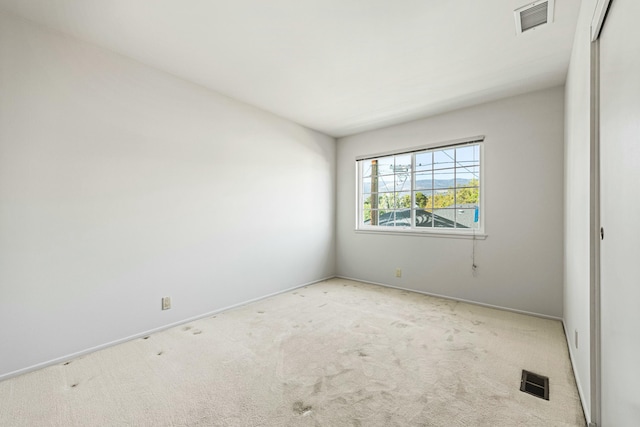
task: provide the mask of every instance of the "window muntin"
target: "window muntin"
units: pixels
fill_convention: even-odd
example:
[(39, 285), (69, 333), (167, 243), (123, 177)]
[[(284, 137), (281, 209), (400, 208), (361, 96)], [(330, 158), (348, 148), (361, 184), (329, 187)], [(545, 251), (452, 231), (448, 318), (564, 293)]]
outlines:
[(388, 155), (358, 160), (358, 229), (379, 230), (418, 231), (422, 232), (435, 231), (477, 232), (481, 229), (481, 142), (475, 142)]

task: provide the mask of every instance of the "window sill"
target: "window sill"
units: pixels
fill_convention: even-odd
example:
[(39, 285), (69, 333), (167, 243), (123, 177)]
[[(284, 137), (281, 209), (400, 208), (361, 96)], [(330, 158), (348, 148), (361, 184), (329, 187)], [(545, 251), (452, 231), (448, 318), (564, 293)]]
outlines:
[(488, 236), (487, 234), (480, 232), (472, 233), (474, 232), (464, 232), (447, 230), (431, 231), (418, 231), (414, 229), (410, 229), (389, 230), (367, 229), (354, 229), (355, 233), (360, 234), (372, 234), (395, 235), (444, 238), (465, 239), (485, 240)]

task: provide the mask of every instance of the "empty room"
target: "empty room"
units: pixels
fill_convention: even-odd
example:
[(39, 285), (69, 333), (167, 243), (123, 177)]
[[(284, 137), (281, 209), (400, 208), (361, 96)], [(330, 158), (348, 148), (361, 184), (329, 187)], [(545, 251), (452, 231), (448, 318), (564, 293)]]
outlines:
[(634, 374), (640, 355), (640, 280), (632, 268), (640, 254), (636, 219), (640, 201), (632, 187), (640, 178), (640, 44), (638, 0), (434, 0), (272, 0), (0, 0), (0, 426), (531, 426), (632, 427), (640, 424), (640, 399)]

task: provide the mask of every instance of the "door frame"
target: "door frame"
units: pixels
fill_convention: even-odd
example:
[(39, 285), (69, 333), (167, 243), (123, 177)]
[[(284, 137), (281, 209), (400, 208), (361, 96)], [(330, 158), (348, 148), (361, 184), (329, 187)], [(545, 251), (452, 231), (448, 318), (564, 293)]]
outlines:
[(595, 427), (601, 425), (601, 372), (600, 353), (601, 349), (600, 318), (600, 249), (601, 233), (600, 210), (600, 153), (599, 120), (599, 42), (596, 38), (591, 44), (590, 118), (590, 184), (589, 222), (590, 226), (589, 245), (590, 256), (589, 275), (590, 279), (589, 288), (590, 357), (590, 422), (589, 427)]
[(600, 62), (600, 48), (599, 39), (612, 0), (597, 0), (591, 22), (590, 71), (590, 197), (590, 306), (590, 422), (589, 427), (595, 427), (601, 425), (601, 295), (601, 281), (600, 270), (601, 266), (600, 247), (601, 238), (600, 203)]

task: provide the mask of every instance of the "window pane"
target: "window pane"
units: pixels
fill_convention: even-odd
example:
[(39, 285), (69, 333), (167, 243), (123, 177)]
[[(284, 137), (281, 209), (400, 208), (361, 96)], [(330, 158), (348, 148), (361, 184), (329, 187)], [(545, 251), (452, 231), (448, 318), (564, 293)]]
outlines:
[(380, 175), (393, 174), (394, 160), (394, 156), (387, 156), (389, 157), (385, 157), (377, 159), (378, 161), (378, 175)]
[(434, 158), (434, 169), (438, 169), (453, 168), (454, 166), (454, 155), (455, 149), (448, 149), (446, 150), (439, 150), (433, 152)]
[(371, 207), (371, 196), (370, 194), (366, 195), (367, 194), (363, 195), (363, 206), (366, 210), (368, 208), (370, 211)]
[(467, 187), (465, 188), (461, 188), (456, 191), (456, 207), (461, 207), (469, 205), (475, 205), (479, 203), (479, 187)]
[(371, 212), (370, 197), (366, 199), (365, 200), (362, 207), (362, 214), (361, 221), (366, 224), (370, 223), (371, 217)]
[(462, 207), (458, 206), (456, 210), (456, 218), (457, 228), (462, 228), (479, 229), (479, 210), (477, 205), (470, 205), (472, 204)]
[(409, 173), (411, 170), (411, 154), (404, 154), (406, 155), (401, 155), (395, 156), (395, 173)]
[(376, 159), (367, 160), (363, 160), (363, 177), (369, 177), (378, 175), (393, 174), (394, 164), (394, 156), (389, 156)]
[(380, 176), (378, 179), (378, 191), (383, 192), (393, 192), (395, 189), (395, 179), (396, 179), (395, 175), (388, 175), (384, 176)]
[(400, 174), (396, 174), (395, 184), (395, 190), (398, 191), (410, 191), (411, 187), (411, 178), (410, 180), (411, 174), (409, 173), (406, 174), (404, 173)]
[(456, 209), (434, 209), (434, 215), (433, 219), (434, 223), (434, 227), (439, 228), (455, 228), (455, 221)]
[(391, 227), (395, 226), (395, 211), (381, 210), (379, 216), (379, 221), (378, 225), (381, 226)]
[(363, 178), (370, 177), (372, 173), (371, 162), (370, 160), (362, 160), (361, 162), (360, 160), (362, 171), (362, 176)]
[(421, 191), (415, 191), (415, 199), (416, 207), (430, 211), (432, 210), (433, 206), (432, 207), (433, 201), (433, 191), (425, 190)]
[(405, 208), (411, 208), (411, 193), (409, 192), (399, 192), (395, 194), (396, 208), (400, 209)]
[(395, 206), (395, 199), (393, 193), (375, 193), (367, 195), (363, 195), (363, 210), (380, 209), (393, 209)]
[(399, 210), (395, 211), (395, 226), (404, 227), (409, 227), (411, 224), (411, 210), (409, 209), (401, 209), (403, 210)]
[(433, 179), (432, 181), (433, 176), (431, 171), (426, 173), (419, 173), (415, 175), (415, 189), (431, 189), (433, 185)]
[(440, 170), (434, 171), (434, 189), (445, 188), (451, 188), (455, 186), (455, 174), (453, 169), (446, 170)]
[(458, 187), (467, 186), (479, 186), (479, 166), (470, 166), (468, 167), (460, 167), (456, 169), (456, 182)]
[(377, 176), (363, 176), (362, 185), (363, 193), (367, 193), (383, 191), (394, 191), (395, 181), (395, 175), (379, 175)]
[(431, 170), (433, 166), (433, 152), (423, 152), (415, 154), (416, 160), (416, 171), (424, 171)]
[(415, 226), (423, 228), (428, 227), (430, 228), (434, 226), (432, 221), (433, 215), (429, 212), (423, 209), (415, 209)]
[(364, 225), (385, 225), (381, 222), (388, 222), (390, 213), (393, 211), (385, 210), (372, 209), (370, 212), (370, 217), (364, 220)]
[(442, 208), (453, 207), (455, 202), (454, 197), (454, 189), (447, 189), (445, 190), (439, 190), (435, 191), (433, 205), (435, 209)]
[(472, 166), (479, 165), (479, 146), (475, 145), (476, 146), (469, 146), (461, 147), (456, 149), (456, 163), (457, 167)]
[(384, 191), (392, 192), (395, 188), (394, 175), (385, 175), (387, 176), (369, 177), (365, 177), (363, 180), (363, 193), (380, 192), (386, 192)]
[(395, 206), (395, 202), (394, 193), (377, 193), (377, 198), (373, 198), (375, 203), (377, 199), (377, 204), (371, 208), (375, 209), (393, 209)]

